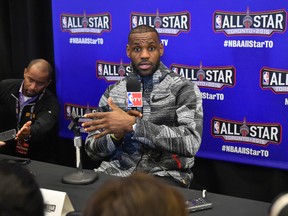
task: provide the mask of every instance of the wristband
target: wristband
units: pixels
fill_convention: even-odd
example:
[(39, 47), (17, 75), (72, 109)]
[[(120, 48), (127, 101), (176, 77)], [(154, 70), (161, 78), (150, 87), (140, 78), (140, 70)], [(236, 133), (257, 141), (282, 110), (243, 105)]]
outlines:
[(115, 135), (114, 134), (110, 134), (110, 137), (115, 140), (118, 141), (122, 139), (124, 137), (119, 138), (115, 137)]

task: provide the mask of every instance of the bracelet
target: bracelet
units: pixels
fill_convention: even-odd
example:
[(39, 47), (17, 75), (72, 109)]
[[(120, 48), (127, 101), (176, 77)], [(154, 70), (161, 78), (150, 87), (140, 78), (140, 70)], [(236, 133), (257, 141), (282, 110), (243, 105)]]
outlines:
[(114, 134), (110, 134), (110, 137), (115, 140), (118, 141), (122, 139), (124, 137), (119, 138), (115, 137), (115, 135)]

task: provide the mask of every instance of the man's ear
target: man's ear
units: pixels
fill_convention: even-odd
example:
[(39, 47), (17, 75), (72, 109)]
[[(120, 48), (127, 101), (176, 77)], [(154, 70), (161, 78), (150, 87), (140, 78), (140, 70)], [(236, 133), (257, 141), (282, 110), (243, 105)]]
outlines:
[(28, 72), (27, 68), (24, 69), (23, 78), (25, 78), (25, 74)]
[(126, 54), (130, 59), (130, 54), (129, 49), (130, 51), (129, 46), (129, 44), (127, 44), (126, 47)]
[(160, 43), (160, 48), (159, 46), (160, 50), (160, 55), (161, 57), (164, 53), (164, 47), (162, 43)]

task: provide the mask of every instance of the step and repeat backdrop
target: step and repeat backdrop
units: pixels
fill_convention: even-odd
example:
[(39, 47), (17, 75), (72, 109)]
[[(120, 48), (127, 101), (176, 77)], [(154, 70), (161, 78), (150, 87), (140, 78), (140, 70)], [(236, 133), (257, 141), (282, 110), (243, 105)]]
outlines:
[[(52, 0), (55, 61), (57, 92), (62, 109), (60, 124), (60, 136), (67, 138), (73, 138), (73, 131), (68, 129), (73, 112), (82, 117), (87, 112), (95, 112), (100, 98), (107, 86), (124, 77), (130, 72), (130, 61), (126, 54), (127, 37), (130, 30), (138, 25), (145, 24), (155, 27), (159, 33), (166, 52), (162, 58), (163, 63), (177, 73), (198, 85), (202, 93), (203, 98), (204, 118), (203, 141), (197, 156), (207, 158), (251, 164), (284, 169), (288, 169), (288, 45), (287, 19), (288, 1), (262, 0), (217, 0), (213, 1), (209, 0), (160, 0), (156, 1), (148, 0), (105, 0)], [(84, 140), (86, 134), (82, 132)]]

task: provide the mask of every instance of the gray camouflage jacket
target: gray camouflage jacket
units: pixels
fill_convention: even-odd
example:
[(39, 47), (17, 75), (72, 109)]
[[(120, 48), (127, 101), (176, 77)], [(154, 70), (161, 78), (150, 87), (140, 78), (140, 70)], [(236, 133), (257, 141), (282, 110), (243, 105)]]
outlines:
[(90, 158), (96, 160), (102, 160), (101, 164), (95, 171), (117, 176), (127, 176), (136, 171), (146, 172), (154, 175), (171, 177), (182, 186), (189, 187), (193, 175), (190, 168), (194, 165), (194, 157), (200, 147), (202, 135), (203, 119), (202, 99), (200, 91), (197, 85), (186, 79), (171, 71), (161, 62), (157, 71), (150, 77), (146, 77), (142, 78), (133, 73), (117, 83), (110, 85), (102, 96), (99, 103), (99, 110), (105, 112), (110, 110), (107, 104), (108, 97), (112, 97), (114, 103), (127, 112), (126, 99), (127, 92), (126, 87), (127, 78), (131, 76), (136, 76), (141, 83), (141, 87), (143, 94), (143, 117), (136, 120), (137, 124), (134, 132), (126, 135), (120, 145), (115, 145), (110, 135), (96, 139), (92, 136), (96, 133), (89, 133), (86, 139), (85, 145), (85, 149)]

